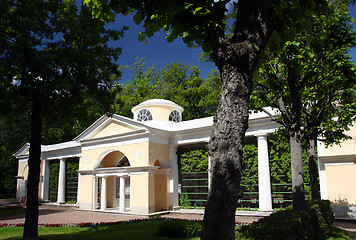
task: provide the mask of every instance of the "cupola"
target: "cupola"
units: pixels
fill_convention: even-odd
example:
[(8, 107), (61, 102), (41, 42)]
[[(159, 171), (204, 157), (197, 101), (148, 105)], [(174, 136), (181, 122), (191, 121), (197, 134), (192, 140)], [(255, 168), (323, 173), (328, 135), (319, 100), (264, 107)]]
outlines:
[(182, 107), (171, 101), (162, 99), (150, 99), (139, 104), (132, 108), (131, 110), (134, 115), (134, 119), (138, 121), (161, 121), (182, 122), (182, 113), (184, 110)]

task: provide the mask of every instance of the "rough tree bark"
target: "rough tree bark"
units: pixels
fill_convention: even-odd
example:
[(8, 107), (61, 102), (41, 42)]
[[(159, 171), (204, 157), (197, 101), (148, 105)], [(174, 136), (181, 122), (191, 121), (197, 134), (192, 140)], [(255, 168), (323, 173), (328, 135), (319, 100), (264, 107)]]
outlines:
[[(290, 113), (288, 118), (289, 120), (283, 122), (288, 123), (286, 127), (290, 138), (291, 157), (292, 179), (292, 190), (293, 210), (301, 210), (305, 208), (304, 178), (303, 165), (302, 151), (303, 135), (301, 128), (301, 89), (301, 85), (300, 76), (295, 72), (293, 67), (291, 67), (291, 60), (289, 59), (285, 62), (287, 62), (288, 71), (288, 75), (287, 79), (289, 87), (290, 95)], [(284, 113), (286, 108), (284, 104), (283, 109)]]
[(41, 136), (42, 128), (42, 124), (41, 107), (39, 103), (34, 103), (31, 118), (31, 128), (30, 149), (30, 153), (28, 163), (28, 173), (27, 192), (26, 213), (24, 229), (23, 236), (23, 240), (38, 239), (38, 204), (39, 200), (38, 197), (38, 193), (40, 170), (41, 146), (42, 140)]
[(300, 131), (298, 132), (290, 133), (290, 139), (291, 157), (292, 179), (292, 191), (293, 209), (296, 210), (301, 210), (305, 208), (305, 204), (304, 181), (303, 164), (302, 155), (302, 139)]
[(238, 3), (238, 9), (244, 9), (238, 12), (238, 21), (236, 26), (234, 35), (232, 39), (227, 39), (222, 35), (217, 34), (218, 38), (209, 42), (213, 47), (213, 54), (215, 58), (215, 63), (220, 70), (221, 82), (221, 91), (220, 102), (214, 117), (214, 126), (213, 131), (209, 145), (209, 153), (211, 157), (212, 171), (212, 178), (211, 187), (206, 205), (203, 226), (202, 239), (217, 239), (222, 240), (235, 238), (235, 214), (240, 188), (242, 158), (244, 143), (245, 133), (248, 127), (248, 104), (252, 86), (252, 79), (255, 68), (259, 60), (259, 55), (266, 43), (270, 32), (269, 19), (270, 1), (262, 0), (258, 1), (240, 0)]
[(319, 200), (321, 199), (319, 190), (318, 175), (318, 170), (316, 154), (316, 148), (317, 138), (318, 137), (314, 136), (309, 140), (308, 147), (308, 159), (309, 173), (310, 179), (311, 195), (313, 200)]

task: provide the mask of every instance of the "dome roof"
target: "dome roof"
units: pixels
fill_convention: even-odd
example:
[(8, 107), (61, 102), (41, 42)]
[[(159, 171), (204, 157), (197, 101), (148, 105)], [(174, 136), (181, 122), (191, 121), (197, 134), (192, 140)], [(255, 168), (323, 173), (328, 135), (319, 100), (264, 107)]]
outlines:
[(156, 106), (160, 106), (164, 105), (173, 107), (178, 109), (182, 112), (185, 110), (182, 107), (175, 103), (169, 100), (161, 99), (149, 99), (151, 100), (147, 100), (133, 107), (131, 110), (133, 113), (138, 109), (142, 107)]

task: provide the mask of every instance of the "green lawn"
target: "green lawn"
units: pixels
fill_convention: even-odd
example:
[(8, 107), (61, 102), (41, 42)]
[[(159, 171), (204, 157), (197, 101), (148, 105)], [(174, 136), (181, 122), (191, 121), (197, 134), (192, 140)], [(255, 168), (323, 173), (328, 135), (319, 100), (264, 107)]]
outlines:
[[(62, 239), (71, 240), (78, 240), (83, 239), (87, 240), (94, 239), (92, 240), (109, 239), (132, 240), (182, 240), (182, 238), (172, 238), (162, 237), (157, 235), (158, 230), (158, 226), (161, 221), (151, 221), (147, 222), (126, 224), (121, 224), (108, 226), (94, 227), (86, 227), (82, 228), (76, 227), (53, 227), (39, 228), (39, 235), (41, 240), (50, 239), (57, 240)], [(0, 239), (22, 239), (23, 227), (2, 227), (0, 230)], [(347, 233), (341, 229), (333, 228), (333, 234), (326, 240), (338, 240), (349, 239)], [(190, 240), (199, 240), (199, 238), (190, 238)]]
[[(53, 227), (39, 228), (39, 233), (40, 239), (49, 239), (53, 240), (64, 239), (70, 239), (77, 240), (84, 239), (86, 240), (93, 239), (97, 240), (104, 239), (137, 240), (174, 240), (174, 238), (161, 237), (157, 235), (158, 231), (158, 226), (161, 221), (149, 221), (147, 222), (136, 223), (126, 224), (121, 224), (109, 226), (93, 227), (86, 227), (82, 228), (76, 227)], [(22, 239), (23, 227), (2, 227), (0, 230), (0, 239)], [(189, 238), (192, 240), (197, 240), (200, 238)]]
[(0, 207), (0, 219), (2, 219), (8, 216), (16, 215), (19, 214), (27, 212), (25, 208), (6, 208)]

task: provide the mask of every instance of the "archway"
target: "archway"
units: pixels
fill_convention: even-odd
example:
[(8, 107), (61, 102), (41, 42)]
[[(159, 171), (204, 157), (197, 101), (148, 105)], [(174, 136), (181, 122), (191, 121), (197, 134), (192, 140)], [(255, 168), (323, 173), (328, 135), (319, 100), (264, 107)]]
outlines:
[(115, 150), (111, 150), (103, 153), (97, 160), (95, 164), (94, 169), (98, 178), (99, 183), (100, 203), (100, 209), (113, 208), (118, 208), (122, 211), (127, 211), (130, 207), (130, 197), (131, 193), (130, 188), (130, 177), (127, 171), (131, 166), (129, 159), (121, 151)]

